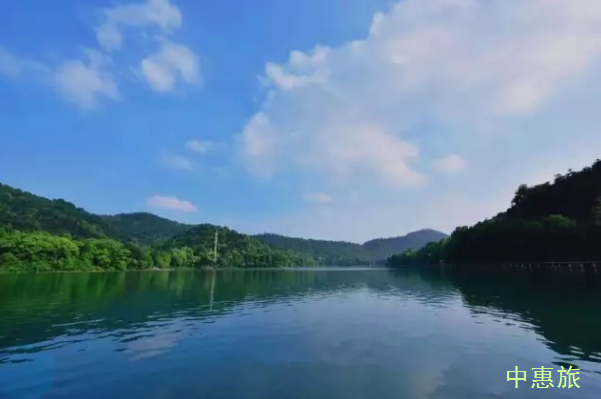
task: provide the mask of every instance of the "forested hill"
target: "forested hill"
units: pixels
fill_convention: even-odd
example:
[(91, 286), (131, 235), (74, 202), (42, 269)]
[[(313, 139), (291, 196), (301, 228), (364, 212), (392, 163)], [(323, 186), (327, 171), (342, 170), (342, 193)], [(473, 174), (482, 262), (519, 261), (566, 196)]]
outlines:
[[(404, 237), (372, 240), (364, 244), (293, 238), (270, 234), (251, 236), (239, 233), (224, 227), (206, 224), (198, 225), (187, 225), (144, 212), (113, 215), (96, 215), (59, 198), (52, 200), (5, 185), (0, 184), (0, 271), (30, 271), (92, 269), (97, 268), (111, 270), (138, 269), (142, 268), (195, 267), (213, 265), (227, 267), (232, 266), (259, 267), (263, 266), (362, 265), (375, 263), (398, 251), (408, 248), (418, 249), (430, 241), (438, 239), (443, 234), (429, 230), (411, 233)], [(213, 251), (213, 241), (216, 231), (220, 236), (217, 259)]]
[[(228, 228), (207, 224), (200, 224), (180, 234), (176, 235), (159, 245), (165, 249), (182, 247), (191, 248), (197, 257), (200, 265), (210, 265), (216, 262), (218, 266), (239, 267), (279, 267), (302, 266), (312, 266), (319, 264), (310, 254), (271, 246), (251, 236), (239, 233)], [(216, 233), (218, 238), (217, 257), (215, 260), (213, 251)]]
[(50, 200), (0, 183), (0, 228), (24, 231), (43, 231), (55, 234), (68, 234), (75, 237), (86, 238), (98, 238), (112, 235), (111, 227), (108, 221), (97, 215), (92, 214), (68, 202), (61, 199)]
[(51, 200), (31, 193), (0, 184), (0, 228), (24, 231), (44, 231), (52, 234), (67, 235), (77, 238), (110, 238), (122, 241), (148, 245), (158, 241), (163, 240), (188, 229), (192, 226), (179, 223), (148, 213), (134, 213), (105, 216), (90, 213), (62, 199)]
[(433, 241), (438, 241), (447, 235), (434, 230), (426, 229), (413, 232), (401, 237), (383, 238), (374, 239), (361, 244), (339, 241), (318, 240), (288, 237), (274, 234), (261, 234), (254, 237), (270, 245), (295, 251), (310, 254), (321, 264), (332, 265), (352, 265), (369, 264), (383, 260), (396, 253), (409, 249), (416, 250)]
[(543, 218), (549, 215), (561, 215), (580, 224), (588, 224), (598, 222), (601, 215), (601, 161), (597, 160), (591, 167), (587, 167), (577, 172), (570, 170), (564, 175), (556, 175), (554, 181), (530, 187), (526, 185), (519, 185), (511, 205), (504, 216), (506, 219), (515, 220), (521, 219), (530, 220), (535, 220)]
[(594, 261), (601, 261), (601, 160), (597, 160), (593, 165), (576, 172), (571, 170), (563, 175), (556, 175), (553, 181), (533, 186), (519, 185), (508, 210), (489, 219), (478, 223), (470, 227), (458, 227), (449, 238), (436, 243), (431, 243), (418, 251), (408, 251), (390, 258), (388, 263), (395, 265), (410, 263), (426, 263), (443, 261), (455, 263), (504, 262)]
[(360, 244), (341, 241), (333, 241), (309, 239), (289, 237), (275, 234), (266, 234), (268, 233), (253, 236), (257, 239), (269, 245), (276, 247), (304, 253), (311, 255), (319, 264), (330, 265), (363, 265), (371, 263), (372, 259), (370, 255)]
[(139, 212), (135, 213), (126, 213), (114, 215), (103, 216), (103, 219), (108, 222), (111, 227), (110, 231), (118, 235), (120, 239), (129, 240), (142, 244), (148, 245), (162, 241), (191, 229), (193, 225), (179, 223), (168, 219), (163, 218), (147, 212)]
[[(190, 268), (207, 266), (224, 267), (273, 267), (312, 266), (316, 264), (312, 256), (272, 247), (251, 237), (223, 227), (206, 224), (194, 226), (178, 223), (147, 213), (137, 213), (103, 216), (90, 213), (64, 200), (51, 200), (5, 185), (0, 185), (0, 272), (27, 272), (89, 270), (133, 270), (157, 268), (165, 269), (183, 267)], [(217, 252), (212, 249), (216, 232), (219, 237)]]

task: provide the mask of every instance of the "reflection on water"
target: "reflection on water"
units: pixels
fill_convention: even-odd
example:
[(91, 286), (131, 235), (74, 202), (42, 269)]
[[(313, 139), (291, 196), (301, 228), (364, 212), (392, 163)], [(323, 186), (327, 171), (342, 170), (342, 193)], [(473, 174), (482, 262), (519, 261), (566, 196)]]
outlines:
[(524, 382), (517, 390), (506, 378), (506, 372), (516, 366), (522, 368), (571, 366), (581, 368), (580, 388), (548, 390), (543, 395), (552, 398), (594, 398), (601, 389), (601, 288), (595, 284), (533, 280), (520, 276), (491, 277), (403, 271), (356, 270), (277, 270), (194, 272), (86, 273), (39, 275), (0, 275), (0, 399), (45, 398), (135, 398), (343, 398), (521, 398), (540, 397), (541, 393)]
[[(566, 282), (552, 278), (534, 277), (526, 275), (516, 276), (497, 276), (493, 279), (484, 279), (480, 276), (464, 275), (453, 276), (453, 281), (460, 290), (466, 303), (474, 315), (481, 313), (491, 315), (495, 314), (504, 320), (514, 320), (527, 323), (527, 327), (536, 332), (547, 346), (557, 354), (557, 364), (567, 367), (585, 362), (601, 363), (601, 286), (597, 281), (589, 282)], [(592, 370), (601, 370), (593, 365)]]

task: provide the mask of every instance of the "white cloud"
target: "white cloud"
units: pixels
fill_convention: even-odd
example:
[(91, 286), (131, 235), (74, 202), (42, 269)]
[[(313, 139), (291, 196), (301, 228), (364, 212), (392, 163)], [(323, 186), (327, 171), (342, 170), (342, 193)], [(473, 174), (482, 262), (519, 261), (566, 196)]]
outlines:
[(194, 139), (186, 142), (185, 147), (191, 151), (201, 154), (205, 154), (209, 152), (214, 150), (218, 145), (218, 144), (212, 141), (206, 140)]
[(284, 66), (273, 63), (267, 63), (265, 70), (267, 81), (284, 90), (297, 88), (312, 83), (323, 83), (327, 82), (329, 75), (327, 60), (328, 49), (319, 45), (313, 52), (313, 54), (309, 55), (297, 50), (291, 52), (288, 64)]
[(163, 38), (160, 42), (160, 48), (157, 52), (146, 57), (140, 62), (139, 73), (155, 91), (166, 92), (174, 90), (178, 79), (190, 84), (196, 84), (200, 81), (199, 63), (196, 56), (190, 49), (185, 46), (173, 43)]
[(188, 171), (192, 171), (194, 169), (192, 164), (190, 160), (185, 157), (179, 155), (163, 152), (161, 155), (161, 161), (163, 165), (169, 168), (175, 169), (179, 169)]
[[(592, 88), (600, 83), (601, 37), (601, 1), (587, 0), (403, 0), (375, 16), (368, 37), (335, 47), (318, 46), (308, 52), (293, 50), (287, 62), (268, 62), (265, 69), (266, 100), (241, 130), (236, 141), (249, 172), (265, 176), (274, 176), (322, 187), (336, 197), (336, 206), (310, 211), (328, 213), (283, 217), (258, 228), (261, 232), (272, 228), (306, 236), (332, 229), (332, 235), (363, 234), (372, 228), (406, 232), (409, 228), (432, 227), (447, 228), (491, 216), (507, 207), (517, 184), (544, 171), (559, 158), (577, 159), (576, 155), (601, 144), (595, 107), (601, 97)], [(461, 172), (451, 183), (436, 175), (425, 176), (431, 165), (448, 172)], [(362, 190), (364, 199), (356, 203), (343, 205), (350, 190)], [(459, 154), (440, 159), (433, 156), (448, 148)], [(388, 188), (421, 187), (398, 194)]]
[(42, 84), (51, 86), (67, 99), (82, 108), (94, 108), (97, 104), (100, 96), (114, 100), (119, 100), (120, 96), (117, 86), (109, 69), (110, 61), (100, 53), (91, 49), (83, 49), (88, 61), (73, 59), (64, 61), (55, 67), (35, 60), (23, 59), (0, 48), (0, 72), (10, 78), (20, 78), (38, 82)]
[(192, 203), (190, 201), (178, 199), (177, 197), (167, 196), (154, 195), (154, 196), (147, 198), (147, 205), (151, 207), (158, 208), (181, 211), (184, 212), (197, 212), (197, 207)]
[(50, 71), (48, 67), (42, 63), (35, 60), (20, 58), (14, 54), (0, 47), (0, 75), (10, 78), (16, 78), (31, 77), (35, 79), (41, 80), (45, 79)]
[[(181, 27), (182, 15), (179, 9), (167, 0), (147, 0), (142, 2), (120, 5), (100, 11), (102, 21), (96, 28), (96, 34), (101, 50), (84, 49), (87, 59), (67, 59), (54, 64), (21, 58), (0, 48), (0, 74), (10, 78), (22, 78), (30, 80), (37, 80), (56, 89), (69, 100), (83, 108), (94, 108), (102, 97), (120, 101), (121, 97), (115, 76), (119, 75), (119, 69), (128, 69), (121, 65), (114, 65), (108, 56), (111, 51), (121, 49), (123, 44), (123, 32), (125, 28), (143, 29), (153, 27), (161, 35), (167, 35)], [(185, 45), (173, 43), (160, 35), (157, 40), (158, 49), (153, 53), (141, 58), (138, 66), (128, 68), (133, 70), (155, 90), (161, 92), (174, 90), (177, 82), (183, 82), (194, 85), (201, 81), (198, 57)]]
[(63, 63), (55, 72), (55, 84), (59, 91), (68, 99), (72, 101), (82, 108), (92, 108), (97, 105), (98, 97), (102, 96), (114, 100), (120, 100), (119, 92), (113, 77), (107, 68), (108, 61), (103, 57), (101, 53), (91, 50), (87, 50), (89, 62), (85, 63), (80, 60), (70, 60)]
[(118, 5), (110, 9), (102, 10), (102, 22), (96, 29), (97, 39), (103, 48), (108, 51), (116, 50), (122, 47), (124, 28), (156, 28), (160, 34), (157, 41), (159, 48), (142, 59), (135, 71), (137, 75), (148, 83), (153, 90), (160, 92), (168, 92), (174, 90), (178, 81), (194, 85), (200, 82), (200, 68), (198, 58), (191, 49), (184, 45), (174, 43), (163, 36), (171, 33), (180, 28), (182, 23), (182, 14), (178, 7), (166, 0), (145, 0), (147, 1), (123, 5)]
[(440, 171), (447, 173), (456, 173), (464, 171), (467, 167), (467, 163), (460, 155), (452, 154), (445, 157), (438, 159), (434, 161), (434, 166)]
[(96, 34), (98, 42), (107, 50), (113, 50), (121, 48), (123, 39), (121, 29), (130, 27), (142, 28), (152, 26), (159, 28), (162, 32), (168, 33), (180, 28), (182, 21), (181, 11), (167, 0), (145, 0), (147, 1), (123, 5), (118, 5), (110, 9), (102, 10), (102, 22), (96, 29)]
[(315, 203), (328, 203), (333, 201), (333, 199), (329, 194), (321, 192), (314, 192), (312, 193), (306, 193), (303, 195), (303, 199), (308, 202)]
[(252, 118), (245, 126), (243, 132), (237, 136), (237, 140), (242, 150), (242, 154), (249, 169), (256, 175), (266, 177), (272, 175), (273, 171), (273, 159), (276, 155), (277, 142), (278, 138), (277, 133), (273, 128), (271, 122), (265, 114), (257, 113)]
[(255, 170), (263, 160), (273, 161), (273, 152), (287, 153), (279, 159), (288, 162), (308, 160), (322, 172), (338, 172), (358, 167), (396, 186), (411, 186), (423, 183), (424, 178), (409, 165), (417, 158), (417, 148), (402, 138), (422, 119), (432, 119), (449, 124), (458, 118), (470, 119), (530, 113), (542, 106), (555, 92), (583, 74), (601, 53), (601, 5), (589, 0), (564, 1), (556, 0), (492, 0), (488, 1), (408, 0), (396, 4), (387, 15), (377, 14), (369, 38), (336, 48), (319, 47), (308, 55), (295, 49), (286, 64), (267, 63), (266, 78), (272, 89), (270, 98), (256, 118), (269, 121), (270, 133), (260, 133), (253, 117), (241, 135), (248, 138), (249, 128), (254, 137), (268, 136), (271, 145), (257, 155), (255, 140), (243, 140), (243, 150)]

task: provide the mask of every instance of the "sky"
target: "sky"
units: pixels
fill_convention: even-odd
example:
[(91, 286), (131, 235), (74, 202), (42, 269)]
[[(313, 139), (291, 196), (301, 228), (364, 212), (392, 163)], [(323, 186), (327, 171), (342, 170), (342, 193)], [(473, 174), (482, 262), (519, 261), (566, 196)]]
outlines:
[(395, 236), (426, 227), (451, 233), (457, 226), (470, 225), (507, 209), (519, 183), (532, 185), (551, 180), (555, 174), (583, 168), (601, 157), (601, 68), (601, 3), (597, 0), (341, 0), (93, 0), (17, 1), (0, 0), (0, 182), (52, 198), (63, 198), (91, 212), (103, 214), (145, 211), (186, 223), (216, 223), (247, 233), (271, 232), (293, 236), (361, 242), (372, 238)]

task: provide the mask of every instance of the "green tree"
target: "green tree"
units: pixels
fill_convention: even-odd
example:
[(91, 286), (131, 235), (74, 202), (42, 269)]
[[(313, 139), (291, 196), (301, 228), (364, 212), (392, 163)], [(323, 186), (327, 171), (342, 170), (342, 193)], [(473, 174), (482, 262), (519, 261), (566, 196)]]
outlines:
[(596, 200), (592, 210), (592, 222), (597, 225), (601, 225), (601, 196), (599, 196)]

